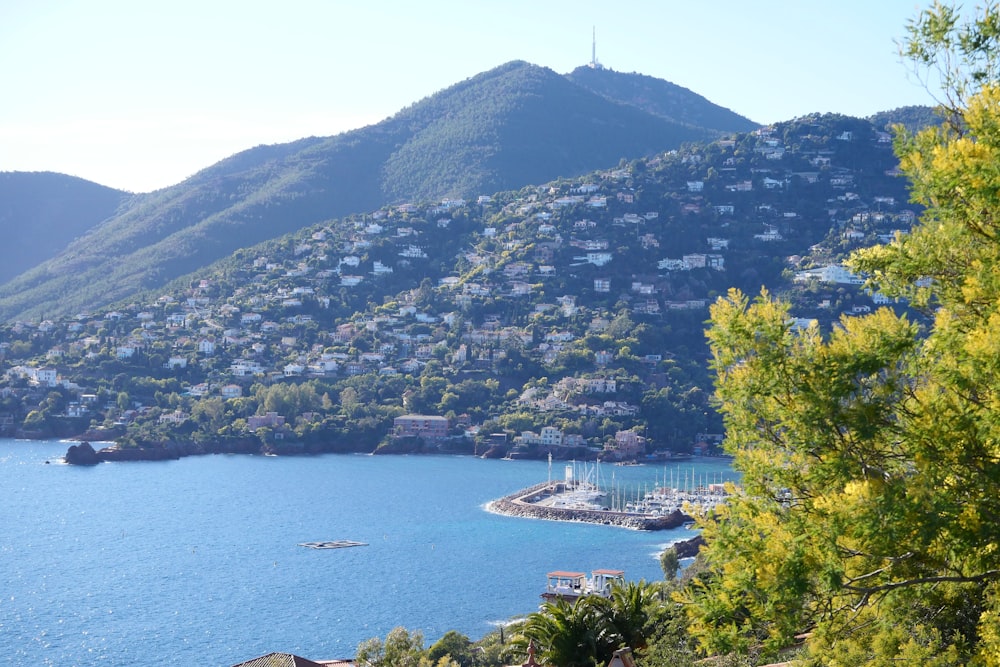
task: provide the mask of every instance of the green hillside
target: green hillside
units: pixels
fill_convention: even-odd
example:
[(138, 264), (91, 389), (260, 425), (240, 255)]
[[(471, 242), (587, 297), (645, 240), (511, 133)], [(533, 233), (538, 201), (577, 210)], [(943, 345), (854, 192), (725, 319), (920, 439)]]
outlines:
[[(66, 435), (89, 424), (130, 448), (165, 445), (172, 451), (405, 451), (423, 444), (391, 438), (393, 419), (406, 411), (447, 416), (454, 427), (443, 449), (539, 456), (537, 447), (492, 442), (486, 435), (558, 428), (573, 444), (555, 453), (564, 457), (624, 456), (614, 449), (618, 432), (642, 433), (645, 454), (655, 450), (690, 451), (701, 434), (721, 433), (721, 421), (712, 409), (704, 327), (708, 305), (730, 288), (787, 293), (795, 304), (794, 316), (830, 325), (840, 317), (873, 309), (873, 298), (836, 270), (845, 253), (909, 228), (915, 217), (888, 137), (865, 120), (819, 114), (710, 143), (698, 143), (586, 174), (470, 200), (445, 199), (384, 207), (370, 213), (333, 218), (238, 251), (161, 289), (138, 293), (111, 311), (2, 328), (8, 381), (16, 390), (7, 403), (11, 424), (27, 432)], [(47, 398), (38, 373), (47, 368), (98, 401), (70, 418), (60, 411), (77, 397), (69, 390)], [(283, 417), (261, 432), (257, 417), (270, 411)], [(478, 427), (480, 436), (462, 437), (465, 428)]]
[(385, 204), (445, 197), (468, 197), (585, 172), (627, 158), (631, 159), (717, 134), (717, 130), (681, 125), (594, 94), (547, 69), (515, 61), (458, 84), (414, 104), (379, 124), (329, 138), (310, 138), (283, 145), (257, 147), (228, 158), (173, 187), (135, 198), (129, 207), (51, 259), (0, 287), (0, 320), (41, 317), (94, 309), (126, 298), (140, 290), (154, 288), (242, 248), (330, 218), (377, 209)]
[(613, 100), (633, 106), (645, 112), (695, 127), (706, 127), (725, 132), (745, 132), (756, 128), (758, 124), (728, 109), (719, 106), (690, 90), (667, 81), (636, 73), (621, 73), (610, 69), (580, 66), (566, 77), (578, 85)]

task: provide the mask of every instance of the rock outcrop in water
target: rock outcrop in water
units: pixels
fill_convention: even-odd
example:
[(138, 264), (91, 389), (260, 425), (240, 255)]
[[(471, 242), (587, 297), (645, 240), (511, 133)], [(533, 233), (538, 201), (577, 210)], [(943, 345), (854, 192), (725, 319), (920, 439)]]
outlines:
[[(128, 447), (108, 446), (95, 451), (92, 445), (86, 442), (70, 446), (64, 458), (67, 464), (82, 465), (94, 465), (101, 462), (112, 461), (116, 462), (129, 461), (154, 461), (175, 460), (187, 456), (224, 453), (264, 454), (258, 441), (250, 438), (227, 440), (222, 447), (206, 447), (196, 443), (164, 443), (142, 447)], [(289, 454), (303, 453), (296, 448), (288, 451), (283, 450), (277, 453)]]
[(77, 445), (71, 445), (66, 452), (64, 459), (66, 463), (74, 465), (95, 465), (101, 462), (101, 460), (97, 453), (89, 442), (83, 442)]

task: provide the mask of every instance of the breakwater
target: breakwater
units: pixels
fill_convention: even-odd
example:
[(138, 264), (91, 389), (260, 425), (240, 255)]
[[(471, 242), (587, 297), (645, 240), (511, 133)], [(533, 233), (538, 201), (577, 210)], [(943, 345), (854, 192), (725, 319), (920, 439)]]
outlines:
[(487, 511), (510, 516), (548, 520), (592, 523), (646, 531), (670, 529), (679, 527), (693, 519), (679, 510), (663, 515), (654, 515), (589, 508), (554, 507), (543, 503), (560, 492), (560, 485), (544, 482), (516, 492), (487, 504)]

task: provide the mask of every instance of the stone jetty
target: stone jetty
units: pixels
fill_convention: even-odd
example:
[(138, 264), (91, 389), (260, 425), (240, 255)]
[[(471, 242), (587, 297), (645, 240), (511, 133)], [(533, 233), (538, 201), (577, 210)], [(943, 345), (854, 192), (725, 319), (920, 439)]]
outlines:
[(510, 516), (549, 520), (582, 522), (613, 526), (638, 530), (660, 530), (676, 528), (694, 519), (678, 510), (666, 515), (653, 515), (597, 509), (572, 508), (551, 506), (543, 503), (559, 493), (558, 486), (546, 481), (491, 502), (487, 506), (488, 511)]

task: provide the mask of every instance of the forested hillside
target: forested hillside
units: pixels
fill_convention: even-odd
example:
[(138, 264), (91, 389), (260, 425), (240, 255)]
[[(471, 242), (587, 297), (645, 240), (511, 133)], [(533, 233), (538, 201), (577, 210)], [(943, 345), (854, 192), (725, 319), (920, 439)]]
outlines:
[(758, 124), (730, 110), (718, 106), (694, 92), (666, 81), (637, 73), (621, 73), (610, 69), (580, 66), (566, 76), (576, 84), (606, 97), (638, 108), (649, 113), (691, 126), (713, 128), (726, 132), (745, 132), (757, 128)]
[(378, 124), (336, 136), (249, 149), (208, 168), (176, 186), (134, 198), (127, 207), (91, 233), (74, 241), (54, 258), (32, 268), (0, 288), (0, 321), (100, 309), (143, 289), (156, 288), (244, 247), (332, 218), (376, 209), (388, 204), (451, 197), (470, 197), (587, 172), (627, 158), (639, 157), (718, 135), (710, 117), (700, 126), (696, 118), (709, 107), (698, 106), (683, 125), (600, 96), (547, 69), (515, 61), (469, 79), (418, 102)]

